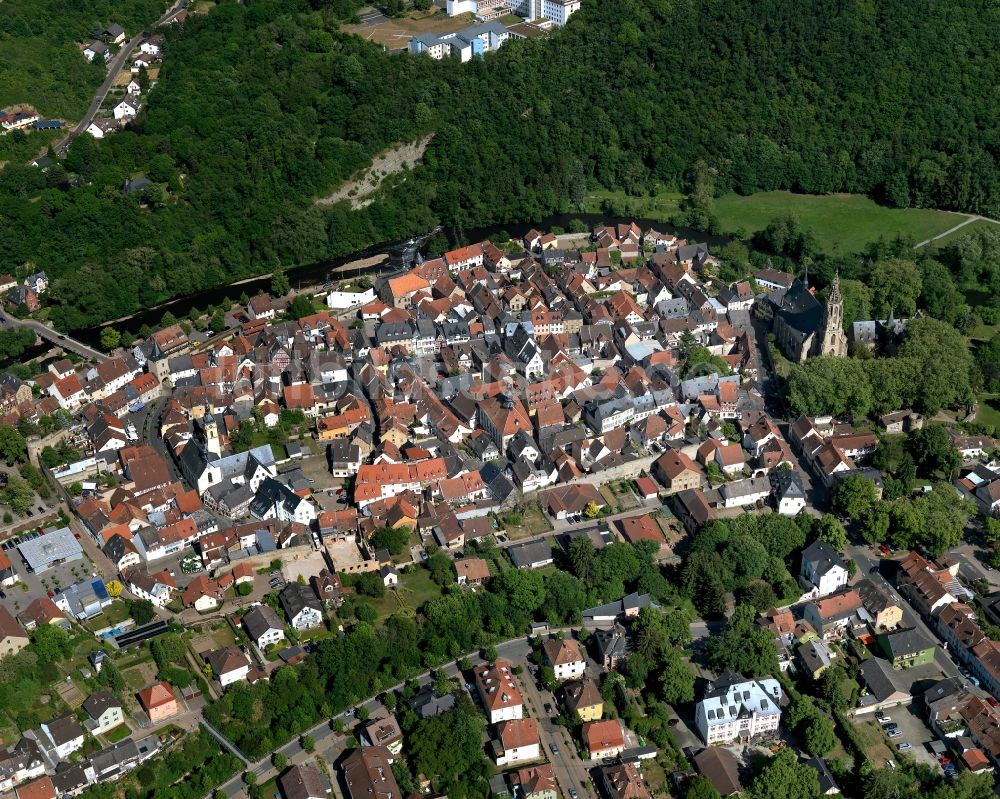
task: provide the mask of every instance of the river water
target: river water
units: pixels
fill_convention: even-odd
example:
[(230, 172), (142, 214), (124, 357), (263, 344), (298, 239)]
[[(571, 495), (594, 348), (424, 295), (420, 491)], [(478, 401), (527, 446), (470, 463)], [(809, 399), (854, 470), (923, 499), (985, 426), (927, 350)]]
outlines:
[[(416, 254), (441, 228), (437, 228), (418, 237), (376, 245), (340, 258), (288, 268), (285, 272), (293, 289), (314, 285), (320, 286), (331, 280), (389, 273), (408, 267), (413, 261)], [(556, 227), (567, 229), (573, 220), (583, 221), (590, 229), (596, 226), (635, 222), (645, 231), (651, 227), (680, 237), (713, 245), (721, 245), (730, 241), (727, 237), (671, 226), (659, 221), (639, 218), (621, 218), (595, 214), (562, 214), (529, 223), (512, 223), (462, 231), (461, 239), (465, 242), (482, 241), (504, 231), (517, 239), (533, 228), (544, 232)], [(186, 316), (192, 308), (204, 309), (210, 305), (218, 305), (226, 296), (234, 300), (245, 292), (249, 296), (269, 289), (271, 277), (258, 277), (216, 287), (178, 298), (113, 323), (117, 329), (135, 334), (145, 325), (155, 328), (168, 310), (178, 318)], [(91, 346), (99, 346), (102, 326), (72, 331), (73, 337)], [(345, 265), (377, 256), (388, 256), (388, 260), (368, 268), (344, 270)], [(459, 237), (453, 231), (444, 230), (449, 240), (457, 247)]]

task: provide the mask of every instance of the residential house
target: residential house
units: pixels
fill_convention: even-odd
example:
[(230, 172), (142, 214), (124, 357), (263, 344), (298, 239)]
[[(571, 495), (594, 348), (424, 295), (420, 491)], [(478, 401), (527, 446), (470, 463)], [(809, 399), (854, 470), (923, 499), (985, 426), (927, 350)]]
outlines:
[(292, 627), (298, 630), (304, 630), (320, 626), (323, 622), (323, 612), (321, 602), (309, 586), (291, 582), (286, 585), (279, 594), (279, 601)]
[(630, 634), (622, 624), (615, 620), (611, 626), (593, 630), (591, 637), (597, 653), (597, 659), (605, 669), (615, 669), (632, 653), (632, 642)]
[(490, 577), (489, 565), (486, 561), (480, 558), (469, 557), (456, 559), (454, 563), (458, 585), (481, 585), (488, 581)]
[(585, 678), (577, 682), (568, 683), (564, 688), (564, 697), (567, 708), (571, 713), (575, 713), (581, 721), (586, 722), (600, 720), (603, 713), (603, 699), (596, 681), (590, 678)]
[(84, 701), (83, 706), (89, 717), (87, 726), (91, 733), (95, 735), (102, 734), (125, 722), (125, 718), (122, 704), (112, 692), (106, 690), (93, 693)]
[(343, 781), (347, 789), (347, 799), (402, 799), (403, 795), (399, 788), (392, 771), (393, 755), (384, 747), (375, 746), (356, 749), (350, 752), (342, 762)]
[(383, 711), (378, 714), (378, 717), (370, 719), (362, 725), (358, 736), (362, 746), (382, 746), (389, 750), (393, 755), (397, 755), (402, 751), (403, 741), (402, 733), (396, 718), (387, 711)]
[(881, 632), (895, 629), (902, 621), (903, 616), (901, 606), (885, 591), (869, 579), (864, 579), (855, 584), (854, 589), (860, 597), (864, 608), (873, 620), (873, 627), (876, 632)]
[(642, 777), (636, 764), (624, 763), (601, 767), (601, 776), (605, 791), (610, 799), (651, 799), (651, 794)]
[(703, 478), (702, 473), (691, 459), (680, 450), (668, 449), (653, 463), (652, 470), (653, 475), (659, 479), (667, 489), (667, 493), (672, 494), (686, 490), (698, 489), (702, 486)]
[(535, 760), (541, 758), (540, 743), (537, 722), (532, 718), (521, 718), (501, 722), (496, 725), (497, 738), (493, 741), (491, 746), (493, 759), (498, 767), (507, 767), (518, 763)]
[(259, 604), (246, 613), (242, 619), (242, 624), (245, 630), (258, 649), (263, 651), (269, 646), (275, 645), (285, 640), (285, 633), (284, 626), (279, 616), (269, 605)]
[(584, 723), (581, 731), (585, 747), (591, 760), (597, 760), (615, 756), (621, 754), (625, 748), (625, 731), (620, 719), (608, 719)]
[(844, 636), (845, 632), (852, 626), (858, 610), (862, 608), (861, 598), (856, 591), (849, 589), (822, 598), (810, 601), (805, 606), (803, 616), (809, 622), (824, 641), (836, 640)]
[(5, 608), (0, 607), (0, 658), (21, 651), (30, 643), (30, 639), (23, 628)]
[(844, 588), (848, 582), (848, 573), (846, 564), (840, 555), (824, 542), (815, 541), (803, 550), (800, 574), (800, 583), (815, 598), (826, 596)]
[(41, 728), (56, 755), (59, 759), (66, 760), (74, 752), (83, 747), (84, 739), (84, 730), (75, 716), (70, 714), (58, 717), (42, 723)]
[(559, 793), (552, 764), (545, 763), (524, 767), (510, 775), (510, 781), (515, 790), (517, 796), (526, 799), (558, 799)]
[(878, 636), (879, 647), (894, 668), (905, 668), (931, 662), (934, 658), (935, 644), (915, 628), (909, 628), (883, 633)]
[(278, 777), (278, 786), (284, 799), (326, 799), (332, 795), (326, 779), (318, 768), (307, 763), (294, 765)]
[(250, 669), (250, 661), (245, 652), (239, 646), (227, 646), (211, 652), (205, 659), (212, 669), (213, 673), (223, 688), (234, 683), (246, 680)]
[(560, 681), (578, 679), (583, 675), (586, 667), (586, 662), (577, 641), (571, 638), (556, 639), (545, 640), (543, 647), (548, 664), (553, 668), (556, 679)]
[(137, 695), (143, 709), (153, 724), (161, 722), (177, 714), (179, 710), (177, 699), (171, 687), (165, 682), (159, 682), (145, 688)]
[(509, 663), (502, 659), (490, 664), (485, 664), (475, 669), (476, 684), (479, 696), (486, 710), (491, 724), (523, 718), (523, 704), (516, 678)]
[(771, 484), (771, 488), (776, 507), (779, 513), (785, 516), (793, 517), (803, 510), (806, 504), (805, 489), (800, 474), (796, 471), (785, 469), (773, 469), (767, 474)]

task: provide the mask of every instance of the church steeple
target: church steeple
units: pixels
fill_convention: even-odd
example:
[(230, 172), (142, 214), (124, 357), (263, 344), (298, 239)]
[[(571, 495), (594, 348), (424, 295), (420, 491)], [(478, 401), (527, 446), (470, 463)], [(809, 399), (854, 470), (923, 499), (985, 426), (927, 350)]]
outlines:
[(838, 357), (845, 357), (847, 353), (847, 342), (843, 327), (843, 299), (840, 289), (839, 272), (837, 272), (832, 281), (823, 316), (820, 332), (822, 336), (822, 344), (817, 354), (825, 356)]

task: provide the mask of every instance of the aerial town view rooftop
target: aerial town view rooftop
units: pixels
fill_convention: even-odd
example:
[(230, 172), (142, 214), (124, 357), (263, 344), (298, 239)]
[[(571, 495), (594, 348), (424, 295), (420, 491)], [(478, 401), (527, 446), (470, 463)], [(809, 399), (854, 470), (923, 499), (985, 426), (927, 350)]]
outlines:
[(997, 9), (985, 0), (834, 4), (798, 0), (652, 2), (562, 0), (1, 0), (0, 18), (0, 799), (990, 799), (1000, 788), (1000, 120)]

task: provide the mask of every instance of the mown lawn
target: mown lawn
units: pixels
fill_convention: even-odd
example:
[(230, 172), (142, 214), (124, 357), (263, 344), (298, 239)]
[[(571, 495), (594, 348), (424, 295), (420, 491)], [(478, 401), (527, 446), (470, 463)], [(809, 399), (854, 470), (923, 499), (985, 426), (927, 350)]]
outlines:
[(977, 220), (933, 242), (929, 246), (936, 248), (946, 247), (954, 243), (966, 235), (988, 229), (993, 229), (1000, 232), (1000, 225), (984, 220)]
[(812, 228), (821, 249), (830, 254), (859, 252), (868, 244), (883, 236), (888, 239), (897, 235), (912, 236), (915, 243), (942, 233), (962, 221), (963, 215), (928, 209), (893, 209), (880, 206), (865, 196), (841, 194), (817, 196), (776, 191), (759, 193), (744, 197), (732, 193), (715, 200), (715, 211), (724, 232), (730, 234), (741, 229), (748, 235), (763, 229), (776, 217), (794, 215), (804, 228)]

